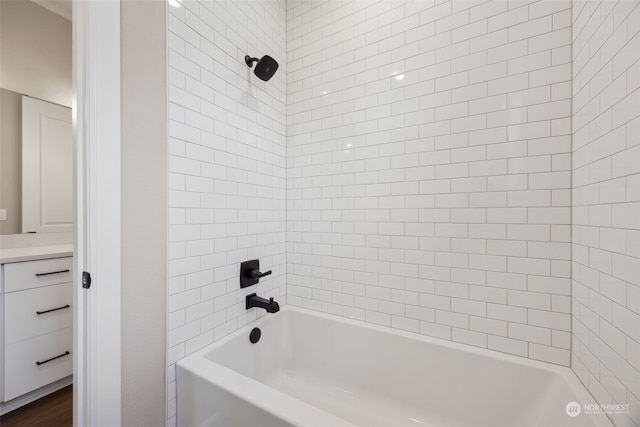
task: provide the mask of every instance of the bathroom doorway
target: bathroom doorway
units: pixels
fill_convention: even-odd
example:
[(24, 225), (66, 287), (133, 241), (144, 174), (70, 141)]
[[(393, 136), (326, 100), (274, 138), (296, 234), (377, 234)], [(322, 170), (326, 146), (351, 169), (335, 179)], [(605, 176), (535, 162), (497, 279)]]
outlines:
[[(27, 425), (26, 420), (35, 415), (45, 417), (49, 425), (71, 425), (74, 346), (73, 342), (74, 316), (73, 288), (74, 190), (73, 124), (72, 115), (75, 93), (73, 82), (72, 0), (26, 1), (4, 0), (0, 3), (0, 313), (0, 421), (3, 425), (19, 424)], [(48, 411), (52, 401), (56, 410)]]
[[(35, 373), (26, 381), (24, 375), (2, 376), (4, 396), (0, 395), (0, 414), (13, 415), (2, 419), (2, 425), (37, 408), (36, 412), (50, 415), (64, 425), (86, 426), (120, 424), (120, 79), (120, 1), (40, 0), (1, 0), (2, 31), (13, 28), (25, 30), (36, 12), (65, 28), (65, 67), (27, 64), (27, 71), (14, 73), (17, 81), (30, 79), (40, 90), (40, 94), (18, 85), (4, 85), (9, 75), (2, 69), (3, 106), (11, 100), (21, 108), (24, 98), (71, 109), (70, 120), (56, 116), (39, 122), (59, 132), (53, 142), (73, 153), (69, 163), (73, 170), (65, 179), (74, 185), (61, 196), (56, 192), (44, 194), (46, 201), (72, 201), (71, 210), (66, 204), (40, 205), (46, 212), (39, 217), (51, 219), (44, 229), (27, 230), (22, 227), (27, 221), (13, 221), (11, 230), (0, 236), (0, 255), (15, 264), (8, 269), (9, 278), (30, 278), (11, 288), (3, 277), (0, 295), (0, 342), (4, 343), (0, 355), (0, 366), (6, 366), (9, 360), (21, 361), (19, 348), (28, 340), (44, 341), (53, 346), (65, 343), (65, 349), (51, 348), (49, 354), (23, 365)], [(7, 303), (11, 300), (44, 303), (43, 308), (24, 310), (27, 314), (55, 319), (46, 330), (30, 328), (31, 337), (22, 337), (22, 328), (6, 329)], [(12, 170), (15, 178), (1, 180), (2, 196), (12, 195), (13, 206), (4, 211), (4, 198), (0, 204), (0, 225), (9, 230), (10, 219), (22, 219), (19, 207), (24, 211), (21, 173), (3, 164), (2, 171)], [(64, 56), (53, 49), (62, 45), (47, 25), (41, 22), (27, 33), (27, 45), (33, 48), (36, 33), (52, 45), (35, 57), (39, 60), (54, 61)], [(0, 61), (2, 66), (23, 64), (27, 49), (16, 43), (17, 35), (3, 36), (1, 53), (12, 53), (16, 58)], [(46, 71), (65, 72), (65, 90), (57, 86), (48, 93)], [(56, 289), (62, 289), (70, 295), (70, 302), (59, 303)], [(53, 174), (51, 179), (39, 180), (41, 191), (50, 190), (48, 186), (60, 174)], [(71, 142), (58, 137), (69, 127), (72, 135)], [(5, 192), (5, 184), (18, 181), (15, 190)], [(7, 11), (14, 8), (23, 20), (22, 24)], [(52, 155), (49, 167), (58, 167), (61, 163)], [(58, 416), (47, 408), (58, 408), (64, 415)], [(57, 252), (42, 254), (52, 246), (57, 247)], [(22, 165), (21, 161), (12, 160), (11, 166)], [(60, 212), (68, 216), (70, 211), (71, 218), (60, 219)], [(51, 232), (56, 223), (65, 225)], [(20, 131), (26, 126), (20, 125), (12, 128)], [(4, 345), (10, 339), (10, 352)], [(11, 322), (19, 327), (25, 322)], [(38, 293), (38, 298), (32, 298), (32, 292)], [(46, 425), (59, 425), (49, 420)], [(2, 274), (7, 273), (3, 263)], [(2, 125), (3, 132), (10, 128)], [(53, 172), (50, 168), (41, 173)]]

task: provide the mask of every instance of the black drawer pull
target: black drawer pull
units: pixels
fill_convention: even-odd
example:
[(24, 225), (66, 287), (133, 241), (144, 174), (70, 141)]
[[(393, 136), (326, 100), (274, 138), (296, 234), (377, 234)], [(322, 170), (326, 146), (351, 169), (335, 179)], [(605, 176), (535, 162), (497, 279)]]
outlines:
[(62, 354), (46, 360), (42, 361), (43, 362), (38, 361), (37, 360), (36, 365), (40, 366), (41, 365), (57, 359), (68, 355), (71, 353), (68, 351), (66, 351), (66, 352)]
[(42, 273), (35, 273), (36, 277), (44, 276), (48, 275), (57, 274), (66, 273), (70, 271), (69, 269), (65, 269), (65, 270), (56, 271), (52, 272)]
[(43, 311), (36, 311), (36, 314), (39, 315), (51, 312), (68, 308), (70, 308), (70, 306), (71, 305), (67, 304), (66, 305), (59, 307)]

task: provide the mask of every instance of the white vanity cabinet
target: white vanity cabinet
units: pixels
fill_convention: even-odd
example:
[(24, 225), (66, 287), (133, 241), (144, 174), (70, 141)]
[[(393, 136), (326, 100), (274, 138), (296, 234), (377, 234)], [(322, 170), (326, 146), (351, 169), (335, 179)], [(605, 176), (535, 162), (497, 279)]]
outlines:
[(7, 263), (2, 265), (3, 305), (3, 353), (4, 365), (2, 382), (3, 388), (2, 402), (6, 402), (69, 376), (72, 374), (73, 315), (72, 274), (72, 257), (57, 258)]

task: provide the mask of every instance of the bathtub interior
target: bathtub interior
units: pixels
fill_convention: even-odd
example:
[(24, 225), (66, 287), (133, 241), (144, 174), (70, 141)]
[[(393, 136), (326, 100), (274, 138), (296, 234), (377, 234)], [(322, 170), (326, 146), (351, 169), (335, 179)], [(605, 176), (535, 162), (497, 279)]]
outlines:
[[(456, 347), (438, 345), (429, 340), (398, 334), (309, 314), (299, 310), (287, 309), (258, 323), (263, 335), (257, 344), (250, 343), (247, 330), (205, 354), (204, 358), (358, 425), (418, 425), (425, 423), (486, 426), (507, 425), (540, 425), (546, 416), (551, 426), (556, 416), (571, 425), (572, 421), (564, 412), (566, 403), (572, 400), (572, 390), (561, 377), (551, 370), (541, 369), (479, 352), (462, 351)], [(591, 425), (588, 419), (582, 419), (580, 425)]]

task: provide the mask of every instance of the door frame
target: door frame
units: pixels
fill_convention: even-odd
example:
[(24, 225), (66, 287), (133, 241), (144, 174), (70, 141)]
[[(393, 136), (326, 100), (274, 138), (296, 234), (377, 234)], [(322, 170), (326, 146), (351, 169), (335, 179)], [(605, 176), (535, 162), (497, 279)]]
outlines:
[[(120, 166), (120, 0), (73, 0), (73, 77), (75, 96), (73, 109), (75, 164), (74, 311), (74, 417), (74, 427), (117, 426), (121, 424), (121, 304), (120, 214), (121, 210)], [(82, 271), (91, 272), (92, 282), (90, 289), (82, 289)]]

